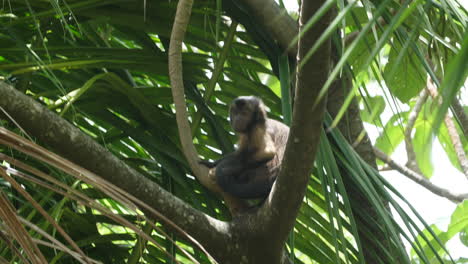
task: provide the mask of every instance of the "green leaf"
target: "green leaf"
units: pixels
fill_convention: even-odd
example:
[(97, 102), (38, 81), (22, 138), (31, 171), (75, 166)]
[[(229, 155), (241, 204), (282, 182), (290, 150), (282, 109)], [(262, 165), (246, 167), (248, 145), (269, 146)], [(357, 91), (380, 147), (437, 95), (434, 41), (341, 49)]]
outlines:
[(463, 202), (457, 205), (457, 207), (451, 217), (451, 221), (448, 227), (447, 234), (448, 239), (452, 238), (454, 236), (461, 231), (468, 232), (468, 200), (464, 200)]
[[(374, 46), (376, 41), (373, 35), (370, 34), (363, 37), (362, 41), (357, 42), (356, 47), (352, 50), (348, 59), (348, 61), (353, 68), (354, 72), (356, 75), (362, 72), (366, 72), (366, 68), (364, 66), (366, 63), (372, 51), (372, 47)], [(362, 70), (359, 73), (358, 70)]]
[[(423, 238), (421, 234), (415, 239), (422, 245), (425, 254), (427, 255), (428, 259), (434, 259), (435, 257), (434, 252)], [(444, 244), (448, 241), (446, 237), (446, 233), (441, 230), (434, 224), (430, 226), (432, 230), (442, 242)], [(439, 253), (442, 251), (442, 247), (437, 243), (436, 244), (433, 238), (430, 241), (435, 251)], [(422, 232), (425, 236), (430, 237), (430, 233), (427, 228)], [(416, 252), (412, 248), (411, 253), (412, 258), (417, 258)]]
[(440, 128), (437, 134), (438, 138), (438, 139), (448, 158), (450, 162), (455, 168), (461, 172), (462, 172), (458, 158), (456, 154), (446, 126), (443, 124)]
[(381, 135), (377, 139), (375, 145), (380, 150), (389, 155), (394, 151), (397, 146), (401, 143), (404, 138), (404, 128), (402, 127), (400, 118), (405, 116), (404, 114), (408, 112), (397, 114), (391, 117), (389, 121), (387, 122)]
[(439, 127), (453, 99), (456, 95), (459, 90), (464, 84), (468, 75), (468, 67), (466, 67), (466, 63), (468, 59), (468, 34), (465, 32), (464, 38), (462, 42), (462, 46), (460, 50), (454, 59), (449, 63), (447, 71), (445, 76), (439, 88), (442, 100), (442, 104), (437, 110), (436, 118), (434, 124), (434, 130), (436, 131)]
[(468, 247), (468, 230), (463, 230), (465, 231), (460, 232), (460, 240), (464, 245)]
[(234, 56), (229, 56), (228, 59), (232, 64), (242, 65), (243, 68), (263, 73), (272, 74), (272, 71), (257, 61), (255, 60), (244, 57)]
[(363, 99), (365, 107), (364, 106), (364, 111), (361, 111), (361, 117), (364, 122), (367, 122), (372, 124), (376, 124), (377, 119), (378, 119), (384, 110), (386, 105), (383, 96), (377, 96), (373, 97), (365, 96)]
[(432, 146), (433, 138), (432, 127), (432, 123), (426, 119), (418, 119), (415, 125), (416, 130), (415, 135), (413, 140), (413, 144), (416, 154), (416, 159), (418, 166), (423, 174), (425, 176), (429, 178), (433, 175), (433, 166), (431, 161), (432, 153)]
[(394, 96), (404, 103), (408, 103), (410, 99), (418, 95), (418, 94), (425, 85), (425, 78), (426, 74), (423, 66), (412, 49), (401, 49), (399, 45), (394, 45), (390, 52), (388, 62), (384, 70), (384, 78), (388, 87)]

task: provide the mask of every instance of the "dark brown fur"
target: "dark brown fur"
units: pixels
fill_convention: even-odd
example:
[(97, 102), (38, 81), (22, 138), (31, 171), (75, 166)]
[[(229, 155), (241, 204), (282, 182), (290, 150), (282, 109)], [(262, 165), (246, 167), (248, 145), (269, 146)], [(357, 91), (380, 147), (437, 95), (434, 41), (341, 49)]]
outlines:
[(231, 105), (230, 110), (231, 125), (239, 138), (237, 150), (214, 162), (201, 162), (211, 168), (211, 176), (216, 178), (218, 185), (226, 192), (236, 197), (246, 199), (263, 198), (268, 195), (279, 171), (280, 165), (283, 157), (289, 131), (287, 126), (277, 121), (267, 117), (264, 104), (259, 98), (251, 96), (243, 96), (235, 99)]

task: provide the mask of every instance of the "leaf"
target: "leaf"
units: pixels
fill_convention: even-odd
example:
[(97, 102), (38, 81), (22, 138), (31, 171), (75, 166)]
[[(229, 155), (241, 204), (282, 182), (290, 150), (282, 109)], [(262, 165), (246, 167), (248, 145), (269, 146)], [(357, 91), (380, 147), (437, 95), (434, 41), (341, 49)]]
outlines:
[(425, 78), (426, 74), (422, 64), (420, 63), (417, 57), (411, 49), (407, 49), (405, 50), (401, 49), (399, 45), (394, 45), (390, 52), (388, 62), (384, 70), (384, 78), (388, 87), (394, 96), (404, 103), (408, 103), (410, 99), (418, 95), (418, 93), (425, 87)]
[(379, 122), (376, 122), (384, 110), (386, 105), (383, 96), (376, 96), (372, 97), (368, 96), (366, 96), (362, 98), (365, 106), (363, 111), (361, 111), (361, 117), (364, 122), (367, 122), (372, 124), (376, 124)]
[[(358, 74), (361, 72), (365, 72), (365, 68), (364, 66), (366, 63), (372, 51), (372, 47), (374, 46), (376, 41), (372, 34), (369, 34), (364, 37), (362, 41), (357, 42), (356, 47), (352, 50), (348, 59), (348, 62), (352, 65), (354, 74)], [(358, 70), (362, 70), (359, 73)]]
[(455, 97), (457, 93), (464, 84), (468, 75), (468, 67), (466, 67), (466, 63), (468, 59), (468, 34), (465, 33), (461, 48), (457, 55), (455, 57), (449, 64), (447, 68), (446, 74), (439, 88), (442, 100), (441, 106), (437, 109), (436, 118), (434, 124), (434, 130), (437, 131), (452, 101)]
[[(468, 231), (468, 200), (466, 200), (457, 206), (451, 217), (451, 221), (446, 232), (440, 230), (434, 225), (431, 226), (432, 229), (437, 235), (442, 244), (445, 244), (455, 236), (455, 235), (460, 234), (460, 238), (463, 243), (468, 246), (466, 235)], [(421, 236), (418, 236), (418, 239), (424, 248), (425, 253), (430, 257), (434, 259), (434, 254), (425, 241), (422, 240)], [(432, 237), (431, 243), (435, 250), (440, 254), (444, 251), (443, 250), (438, 243), (434, 243), (434, 239)], [(427, 235), (428, 233), (427, 228), (423, 233)]]
[(462, 172), (459, 161), (454, 149), (453, 144), (448, 133), (447, 127), (444, 123), (440, 128), (437, 135), (438, 139), (448, 158), (450, 162), (454, 167), (455, 168), (461, 172)]
[(465, 231), (460, 232), (460, 240), (464, 245), (468, 247), (468, 230), (463, 230)]
[(429, 178), (433, 175), (433, 167), (431, 159), (432, 155), (432, 146), (433, 138), (432, 127), (432, 123), (426, 119), (421, 120), (419, 117), (415, 125), (416, 130), (415, 135), (413, 140), (413, 144), (416, 155), (416, 159), (418, 166), (423, 174), (425, 176)]
[[(365, 8), (360, 6), (356, 6), (351, 9), (351, 11), (346, 16), (346, 21), (354, 21), (349, 24), (355, 24), (359, 23), (360, 24), (364, 24), (368, 22), (368, 19)], [(356, 21), (353, 20), (356, 19)]]
[[(433, 249), (437, 252), (441, 252), (443, 248), (439, 245), (441, 244), (436, 243), (428, 230), (429, 229), (425, 229), (416, 239), (421, 245), (425, 254), (427, 255), (428, 259), (434, 259), (435, 257), (434, 252), (429, 246), (422, 236), (423, 235), (427, 237), (432, 237), (431, 238), (430, 242), (432, 245)], [(434, 224), (430, 226), (430, 227), (434, 233), (435, 233), (442, 243), (443, 244), (445, 244), (448, 240), (445, 233), (441, 230)], [(411, 255), (413, 259), (418, 257), (416, 257), (416, 253), (414, 249), (411, 250)]]
[(451, 217), (451, 221), (448, 227), (447, 234), (447, 238), (449, 239), (451, 238), (458, 233), (462, 231), (466, 234), (468, 231), (468, 200), (464, 200), (462, 203), (458, 204), (454, 212)]
[(270, 70), (256, 60), (245, 58), (247, 57), (233, 56), (229, 56), (228, 58), (231, 63), (234, 64), (241, 65), (243, 68), (263, 73), (272, 74), (271, 70)]
[(391, 117), (389, 121), (386, 124), (381, 135), (377, 139), (375, 145), (376, 147), (388, 155), (390, 155), (401, 142), (404, 138), (404, 132), (403, 128), (399, 119), (406, 116), (407, 112), (402, 112), (404, 113), (397, 114)]

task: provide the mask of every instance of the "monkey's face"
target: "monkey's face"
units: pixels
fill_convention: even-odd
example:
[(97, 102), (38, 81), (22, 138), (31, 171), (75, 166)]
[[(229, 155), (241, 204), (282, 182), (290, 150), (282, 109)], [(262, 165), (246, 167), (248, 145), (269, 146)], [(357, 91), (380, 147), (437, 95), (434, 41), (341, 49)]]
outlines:
[(241, 96), (233, 100), (230, 107), (230, 122), (232, 127), (235, 132), (240, 133), (247, 133), (251, 130), (257, 125), (264, 125), (266, 118), (266, 114), (263, 103), (259, 98), (252, 96)]

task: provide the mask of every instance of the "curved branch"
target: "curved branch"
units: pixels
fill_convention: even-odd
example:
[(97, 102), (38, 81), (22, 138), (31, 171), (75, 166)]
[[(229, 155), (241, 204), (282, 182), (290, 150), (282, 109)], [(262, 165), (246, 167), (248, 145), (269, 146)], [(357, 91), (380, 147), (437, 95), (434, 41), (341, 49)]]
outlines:
[(244, 202), (229, 195), (223, 192), (217, 184), (215, 180), (210, 178), (208, 172), (208, 168), (199, 164), (199, 159), (198, 154), (194, 146), (186, 108), (182, 70), (182, 44), (186, 30), (190, 17), (193, 0), (180, 0), (178, 4), (170, 40), (168, 55), (169, 74), (173, 99), (176, 111), (176, 119), (181, 143), (184, 154), (188, 162), (190, 167), (198, 180), (206, 187), (210, 190), (223, 196), (226, 203), (232, 214), (236, 214), (245, 207)]
[(434, 184), (429, 180), (423, 176), (417, 173), (409, 168), (399, 164), (394, 161), (382, 151), (374, 147), (374, 152), (378, 158), (390, 166), (391, 168), (396, 170), (418, 184), (424, 187), (433, 193), (437, 195), (448, 199), (453, 202), (458, 203), (462, 202), (464, 199), (468, 199), (468, 193), (462, 194), (456, 194), (446, 189), (440, 187)]
[(213, 191), (217, 191), (216, 186), (213, 186), (214, 182), (209, 180), (207, 168), (198, 164), (199, 158), (191, 137), (186, 108), (182, 71), (182, 55), (181, 50), (186, 28), (190, 18), (193, 1), (191, 0), (181, 0), (178, 4), (170, 40), (168, 55), (169, 75), (171, 83), (173, 98), (176, 110), (176, 116), (180, 139), (183, 151), (193, 172), (203, 185)]

